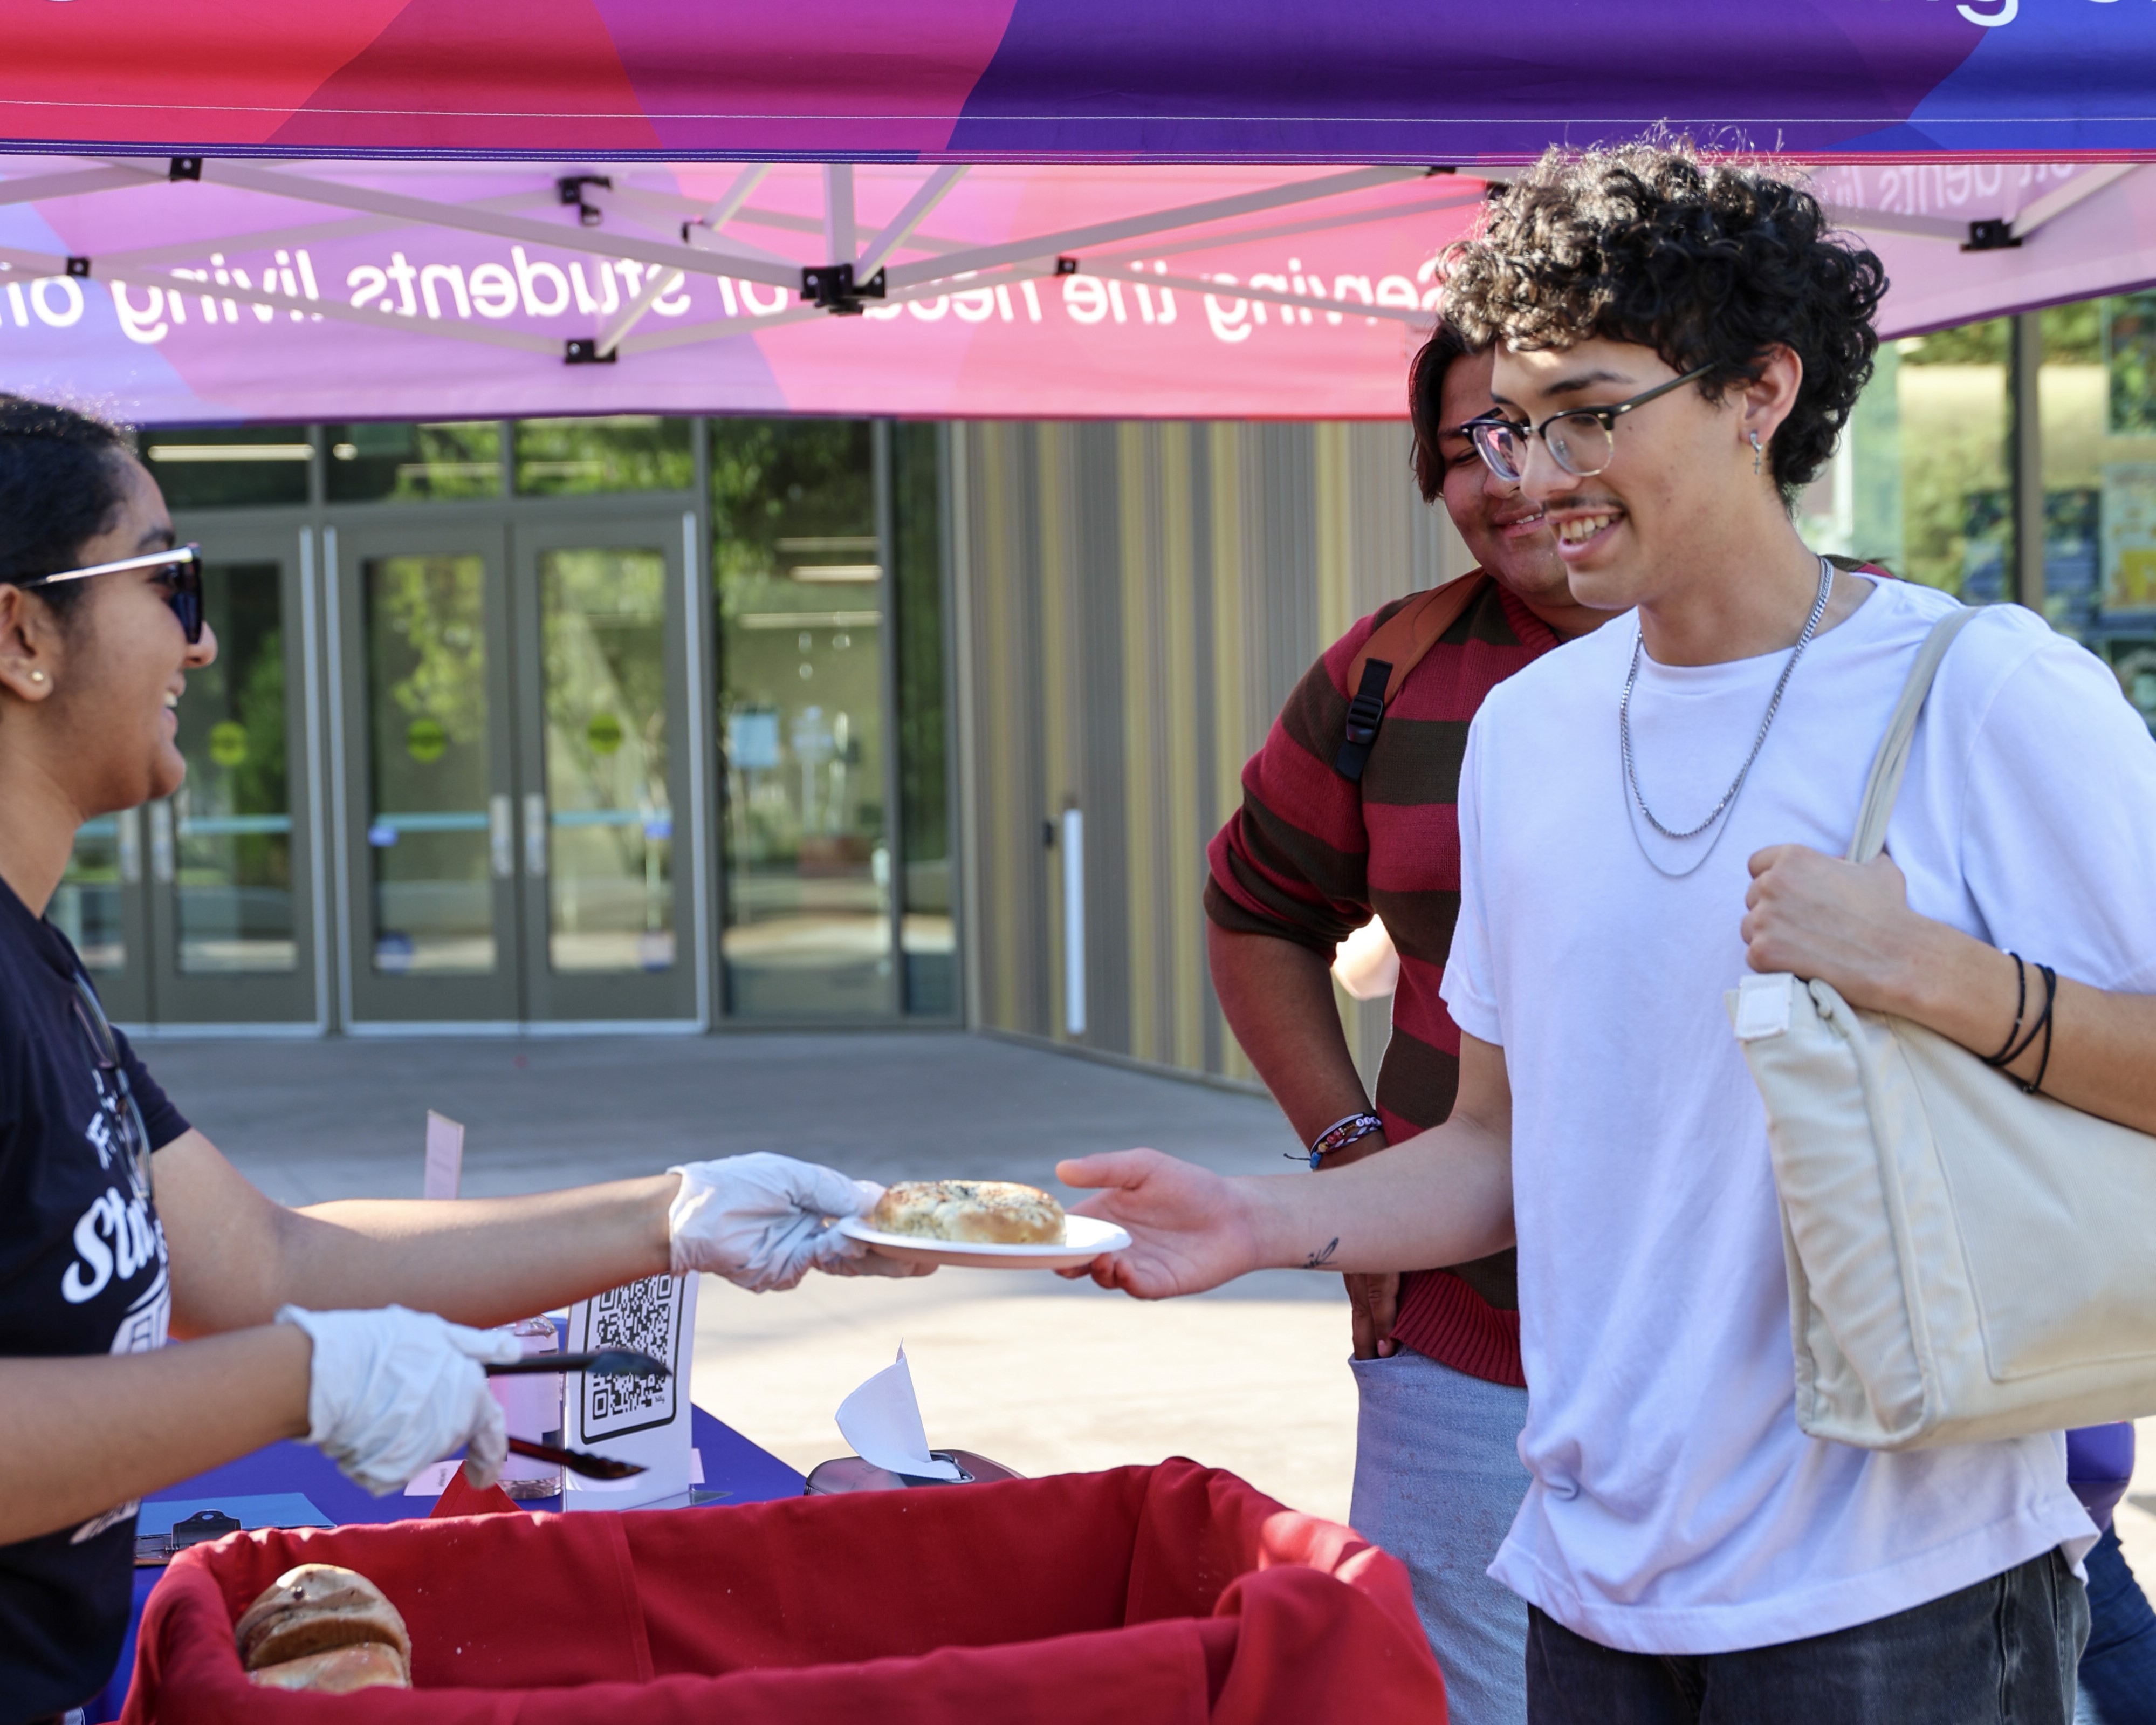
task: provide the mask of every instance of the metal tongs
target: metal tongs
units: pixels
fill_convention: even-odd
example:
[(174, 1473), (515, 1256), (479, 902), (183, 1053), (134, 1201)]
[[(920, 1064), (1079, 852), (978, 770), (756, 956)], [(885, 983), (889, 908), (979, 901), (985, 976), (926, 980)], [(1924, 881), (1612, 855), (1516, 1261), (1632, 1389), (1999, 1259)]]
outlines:
[[(638, 1350), (616, 1348), (578, 1353), (536, 1354), (506, 1364), (488, 1364), (485, 1369), (489, 1377), (577, 1373), (605, 1376), (670, 1377), (670, 1368), (658, 1359)], [(647, 1471), (644, 1466), (511, 1435), (506, 1440), (511, 1453), (559, 1466), (583, 1476), (607, 1480), (627, 1479)]]

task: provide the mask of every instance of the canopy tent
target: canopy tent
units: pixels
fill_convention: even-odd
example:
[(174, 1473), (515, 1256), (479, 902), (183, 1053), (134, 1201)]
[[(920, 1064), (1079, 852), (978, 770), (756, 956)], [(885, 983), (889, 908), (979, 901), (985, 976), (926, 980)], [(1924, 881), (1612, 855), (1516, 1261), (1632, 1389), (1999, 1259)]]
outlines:
[(1890, 335), (2156, 282), (2156, 10), (2077, 0), (1825, 0), (1761, 21), (1688, 0), (1631, 0), (1585, 13), (1571, 0), (1495, 8), (1414, 0), (1345, 0), (1317, 17), (1277, 5), (930, 0), (898, 10), (827, 0), (767, 12), (646, 0), (342, 0), (299, 16), (244, 0), (213, 14), (105, 0), (21, 13), (0, 75), (0, 126), (15, 154), (0, 185), (0, 384), (91, 399), (142, 423), (639, 411), (1328, 418), (1399, 415), (1404, 353), (1432, 316), (1434, 254), (1473, 221), (1488, 183), (1545, 146), (1669, 131), (1820, 164), (1820, 189), (1890, 267)]

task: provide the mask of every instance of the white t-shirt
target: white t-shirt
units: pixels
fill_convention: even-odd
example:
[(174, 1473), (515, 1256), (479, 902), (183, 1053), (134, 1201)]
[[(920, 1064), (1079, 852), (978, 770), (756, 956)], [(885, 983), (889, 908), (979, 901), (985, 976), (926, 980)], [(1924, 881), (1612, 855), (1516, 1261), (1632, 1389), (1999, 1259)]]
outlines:
[[(1919, 642), (1953, 601), (1921, 586), (1882, 581), (1853, 615), (1811, 643), (1718, 845), (1696, 871), (1672, 880), (1649, 864), (1642, 843), (1672, 872), (1698, 860), (1708, 840), (1663, 840), (1632, 812), (1620, 766), (1617, 711), (1637, 627), (1623, 618), (1545, 656), (1491, 692), (1472, 726), (1459, 793), (1463, 901), (1442, 994), (1463, 1030), (1505, 1049), (1512, 1089), (1522, 1346), (1531, 1407), (1519, 1449), (1534, 1481), (1491, 1573), (1565, 1625), (1608, 1646), (1648, 1652), (1704, 1653), (1770, 1645), (1873, 1620), (1979, 1582), (2061, 1543), (2077, 1558), (2094, 1530), (2065, 1483), (2062, 1439), (2051, 1435), (1890, 1455), (1809, 1439), (1797, 1427), (1782, 1245), (1762, 1105), (1727, 1021), (1722, 996), (1748, 970), (1739, 930), (1752, 853), (1782, 841), (1844, 852), (1871, 761)], [(2156, 993), (2156, 743), (2102, 665), (2023, 608), (1999, 607), (1965, 630), (1947, 658), (1920, 722), (1887, 844), (1917, 911), (2102, 988)], [(1650, 808), (1670, 828), (1689, 828), (1714, 806), (1746, 755), (1786, 654), (1702, 667), (1642, 666), (1631, 711), (1636, 770)]]

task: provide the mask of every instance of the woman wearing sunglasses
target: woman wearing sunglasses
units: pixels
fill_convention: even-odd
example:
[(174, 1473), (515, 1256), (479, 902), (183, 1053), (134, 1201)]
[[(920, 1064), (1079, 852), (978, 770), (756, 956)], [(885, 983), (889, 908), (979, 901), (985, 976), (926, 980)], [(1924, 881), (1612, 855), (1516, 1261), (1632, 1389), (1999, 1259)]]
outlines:
[(505, 1431), (481, 1367), (517, 1357), (518, 1344), (493, 1327), (655, 1273), (711, 1271), (755, 1290), (793, 1286), (808, 1269), (909, 1274), (825, 1225), (873, 1204), (881, 1189), (805, 1163), (763, 1153), (691, 1164), (653, 1176), (531, 1198), (454, 1203), (349, 1201), (287, 1211), (254, 1190), (181, 1115), (105, 1018), (71, 944), (44, 916), (84, 821), (172, 793), (187, 771), (174, 738), (187, 674), (214, 661), (193, 547), (178, 547), (158, 487), (113, 427), (68, 410), (0, 394), (0, 1725), (62, 1717), (106, 1682), (128, 1618), (136, 1500), (282, 1437), (317, 1444), (363, 1486), (385, 1494), (460, 1445), (480, 1484), (491, 1481), (505, 1455)]

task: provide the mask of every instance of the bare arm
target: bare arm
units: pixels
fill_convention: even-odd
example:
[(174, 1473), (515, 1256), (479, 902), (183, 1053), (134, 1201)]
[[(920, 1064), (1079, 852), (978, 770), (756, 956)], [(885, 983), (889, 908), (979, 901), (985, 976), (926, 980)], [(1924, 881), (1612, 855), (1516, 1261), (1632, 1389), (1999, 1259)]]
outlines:
[(1378, 1157), (1321, 1180), (1301, 1181), (1291, 1176), (1228, 1178), (1145, 1149), (1065, 1161), (1057, 1176), (1070, 1186), (1104, 1189), (1078, 1209), (1117, 1223), (1132, 1233), (1132, 1247), (1094, 1263), (1094, 1280), (1147, 1299), (1199, 1292), (1262, 1267), (1293, 1267), (1368, 1272), (1398, 1266), (1440, 1267), (1486, 1256), (1512, 1245), (1510, 1090), (1502, 1049), (1463, 1034), (1460, 1096), (1449, 1121)]
[(1285, 938), (1232, 932), (1208, 922), (1207, 951), (1212, 980), (1227, 1024), (1304, 1144), (1336, 1122), (1369, 1107), (1369, 1100), (1353, 1061), (1339, 1019), (1329, 966), (1317, 952)]
[(666, 1175), (519, 1199), (455, 1202), (342, 1201), (297, 1212), (278, 1206), (246, 1181), (200, 1132), (191, 1132), (155, 1154), (157, 1204), (169, 1245), (175, 1334), (201, 1338), (184, 1347), (116, 1358), (0, 1360), (0, 1543), (77, 1525), (118, 1503), (194, 1475), (276, 1440), (306, 1435), (311, 1353), (305, 1332), (270, 1322), (285, 1302), (324, 1309), (401, 1304), (481, 1327), (507, 1322), (670, 1267), (666, 1214), (679, 1178)]
[[(1303, 1142), (1307, 1143), (1337, 1121), (1369, 1108), (1370, 1101), (1349, 1052), (1337, 1009), (1330, 968), (1317, 952), (1287, 939), (1231, 932), (1208, 922), (1208, 957), (1214, 989), (1230, 1029)], [(1397, 1315), (1400, 1277), (1390, 1273), (1345, 1277), (1351, 1308), (1351, 1350), (1359, 1360), (1397, 1352), (1389, 1333)], [(1327, 1158), (1323, 1171), (1330, 1173), (1388, 1147), (1388, 1137), (1380, 1131)]]
[[(1907, 1018), (1985, 1057), (2001, 1050), (2014, 1022), (2018, 987), (2015, 960), (2006, 953), (1909, 909), (1902, 873), (1887, 856), (1859, 866), (1800, 846), (1783, 845), (1756, 854), (1742, 931), (1754, 970), (1788, 972), (1828, 982), (1854, 1006)], [(2156, 997), (2103, 990), (2063, 978), (2059, 980), (2042, 1091), (2069, 1106), (2145, 1132), (2156, 1133)], [(2034, 1081), (2046, 1047), (2041, 1035), (2008, 1070), (2024, 1081)], [(2035, 1024), (2045, 988), (2033, 962), (2028, 965), (2025, 1027)]]
[(400, 1304), (479, 1327), (509, 1322), (670, 1268), (667, 1211), (679, 1182), (671, 1173), (522, 1198), (454, 1201), (342, 1200), (295, 1212), (274, 1203), (244, 1178), (201, 1132), (192, 1131), (156, 1153), (157, 1201), (171, 1249), (175, 1334), (198, 1336), (268, 1323), (285, 1302), (326, 1310)]
[(283, 1327), (256, 1329), (177, 1348), (128, 1356), (0, 1360), (0, 1544), (74, 1527), (131, 1498), (169, 1485), (278, 1440), (307, 1433), (311, 1344), (303, 1331)]

